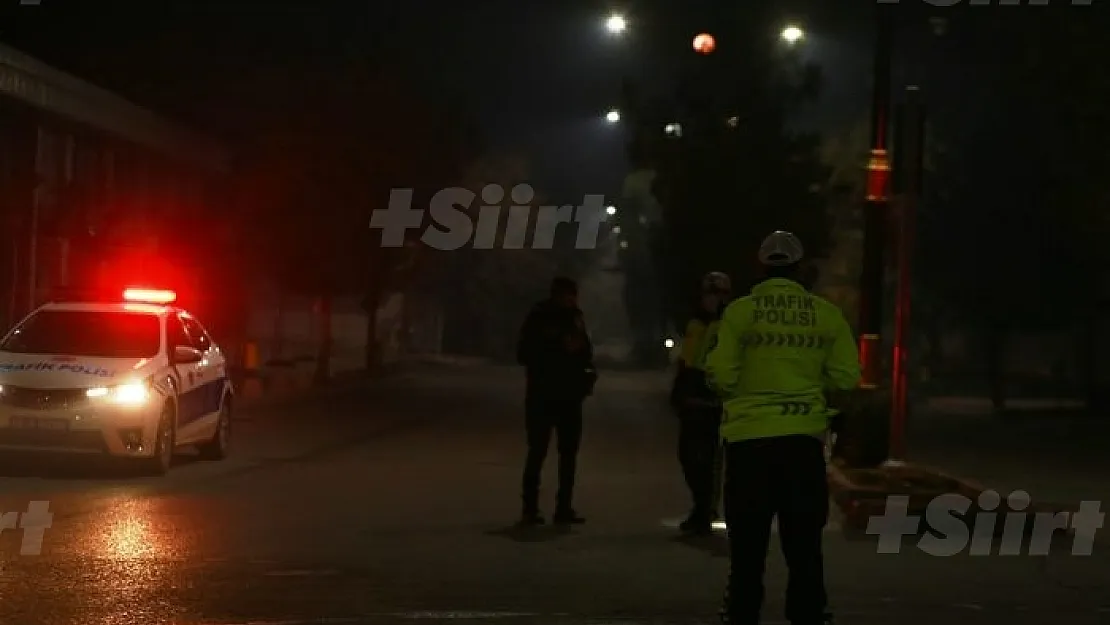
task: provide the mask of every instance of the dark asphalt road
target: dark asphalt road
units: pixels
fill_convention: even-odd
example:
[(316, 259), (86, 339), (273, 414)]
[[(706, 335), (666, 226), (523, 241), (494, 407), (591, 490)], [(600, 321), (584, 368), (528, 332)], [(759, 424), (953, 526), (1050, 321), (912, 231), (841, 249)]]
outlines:
[[(220, 463), (183, 462), (165, 479), (130, 479), (90, 465), (7, 466), (0, 474), (0, 512), (25, 510), (30, 501), (48, 500), (55, 517), (40, 556), (19, 555), (21, 534), (9, 530), (0, 535), (0, 623), (7, 625), (298, 625), (342, 625), (472, 621), (516, 624), (712, 623), (727, 567), (720, 540), (680, 542), (671, 527), (687, 505), (673, 455), (673, 422), (662, 409), (663, 375), (616, 373), (605, 376), (588, 408), (579, 505), (591, 523), (568, 533), (547, 529), (521, 533), (509, 529), (518, 511), (517, 486), (522, 450), (520, 373), (493, 368), (441, 369), (361, 386), (351, 385), (314, 398), (260, 410), (238, 428), (235, 457)], [(899, 555), (877, 555), (874, 542), (844, 536), (834, 524), (827, 533), (830, 589), (842, 623), (1105, 623), (1110, 621), (1110, 557), (930, 557), (909, 548)], [(769, 561), (767, 623), (780, 623), (783, 565), (776, 552)]]

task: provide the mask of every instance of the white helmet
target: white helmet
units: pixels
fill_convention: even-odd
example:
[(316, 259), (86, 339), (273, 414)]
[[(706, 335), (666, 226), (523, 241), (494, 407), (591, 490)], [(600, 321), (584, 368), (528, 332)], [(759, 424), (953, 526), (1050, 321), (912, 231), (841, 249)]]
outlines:
[(758, 258), (762, 264), (772, 266), (785, 266), (792, 265), (801, 261), (804, 255), (804, 250), (800, 240), (794, 234), (784, 231), (775, 231), (766, 237), (759, 250)]
[(722, 292), (726, 293), (731, 291), (731, 281), (728, 275), (722, 272), (710, 272), (704, 276), (701, 284), (703, 292)]

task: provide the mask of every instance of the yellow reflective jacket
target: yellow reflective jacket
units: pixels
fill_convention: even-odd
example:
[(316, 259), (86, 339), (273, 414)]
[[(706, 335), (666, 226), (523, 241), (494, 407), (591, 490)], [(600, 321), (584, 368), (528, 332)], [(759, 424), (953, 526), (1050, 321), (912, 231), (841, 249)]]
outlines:
[(688, 321), (683, 341), (678, 370), (671, 390), (671, 403), (678, 408), (686, 407), (692, 403), (702, 407), (719, 405), (719, 399), (707, 384), (705, 369), (705, 360), (712, 346), (720, 323), (718, 319), (703, 314)]
[(684, 367), (705, 370), (705, 360), (711, 348), (720, 324), (719, 320), (712, 320), (708, 322), (702, 319), (691, 319), (687, 325), (680, 356)]
[(709, 383), (722, 398), (725, 414), (721, 429), (722, 437), (731, 442), (750, 439), (795, 435), (823, 435), (834, 412), (828, 408), (825, 395), (826, 390), (849, 390), (857, 386), (861, 375), (858, 350), (849, 325), (840, 310), (830, 302), (808, 292), (799, 284), (790, 280), (777, 278), (764, 281), (753, 289), (751, 295), (736, 300), (725, 310), (714, 346), (705, 361)]

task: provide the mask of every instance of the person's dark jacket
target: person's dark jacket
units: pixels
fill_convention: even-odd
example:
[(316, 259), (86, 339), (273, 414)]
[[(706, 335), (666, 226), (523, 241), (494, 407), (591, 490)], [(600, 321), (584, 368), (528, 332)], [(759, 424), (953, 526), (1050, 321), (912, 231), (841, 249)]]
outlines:
[(549, 299), (534, 306), (528, 315), (520, 332), (517, 350), (517, 361), (526, 368), (528, 394), (532, 397), (583, 399), (592, 393), (596, 377), (593, 361), (593, 348), (586, 330), (583, 313), (578, 309), (564, 307)]

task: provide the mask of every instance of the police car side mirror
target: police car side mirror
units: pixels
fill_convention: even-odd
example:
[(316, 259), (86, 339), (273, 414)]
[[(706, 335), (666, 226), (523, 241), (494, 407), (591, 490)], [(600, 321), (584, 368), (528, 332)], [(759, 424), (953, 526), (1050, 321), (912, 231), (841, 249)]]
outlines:
[(175, 346), (172, 357), (173, 364), (191, 364), (199, 362), (203, 359), (203, 354), (198, 350), (194, 348), (186, 346)]

